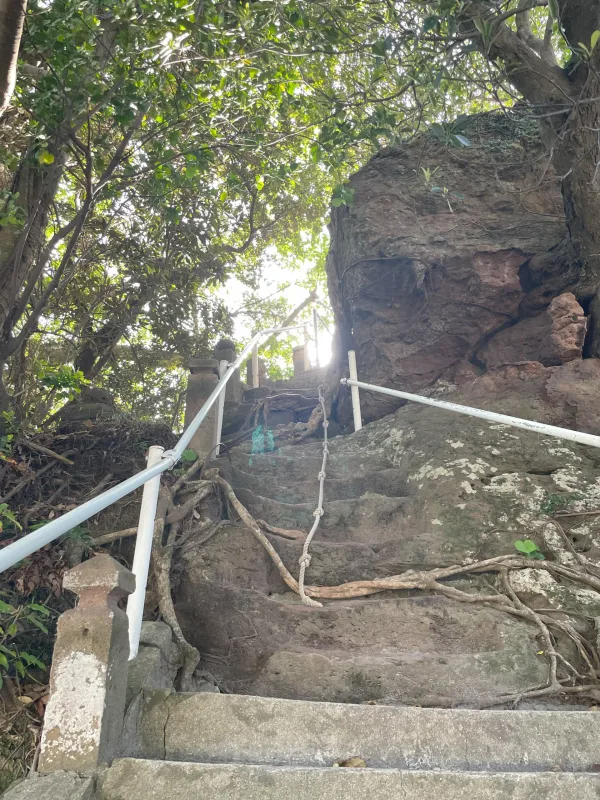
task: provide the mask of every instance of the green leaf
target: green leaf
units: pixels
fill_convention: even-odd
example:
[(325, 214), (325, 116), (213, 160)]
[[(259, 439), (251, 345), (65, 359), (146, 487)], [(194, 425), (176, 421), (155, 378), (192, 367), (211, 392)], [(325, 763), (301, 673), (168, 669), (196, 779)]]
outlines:
[(0, 613), (16, 613), (16, 608), (9, 604), (1, 600), (0, 601)]
[(0, 653), (0, 666), (7, 667), (8, 667), (8, 660), (4, 654), (2, 653)]
[(36, 657), (31, 654), (21, 650), (20, 655), (21, 660), (24, 661), (27, 666), (32, 666), (37, 667), (41, 669), (46, 669), (46, 665)]
[(187, 449), (183, 451), (180, 460), (186, 462), (195, 462), (198, 457), (195, 451)]
[(427, 17), (424, 21), (422, 31), (425, 33), (435, 28), (438, 24), (440, 20), (436, 15), (432, 15)]
[(466, 137), (462, 135), (458, 134), (454, 134), (454, 139), (458, 141), (462, 146), (467, 147), (471, 146), (471, 144), (470, 140)]
[(558, 0), (549, 0), (548, 4), (549, 12), (551, 17), (554, 21), (558, 21), (560, 17), (560, 11), (558, 3)]
[(592, 35), (591, 38), (590, 48), (590, 52), (593, 52), (600, 39), (600, 30), (595, 30)]
[(26, 605), (29, 610), (37, 611), (45, 616), (50, 616), (50, 610), (46, 606), (33, 603)]
[(18, 659), (13, 662), (13, 664), (20, 676), (24, 678), (26, 674), (26, 670), (24, 664)]
[(52, 164), (55, 159), (54, 155), (47, 151), (41, 151), (38, 155), (38, 161), (42, 164)]
[(514, 544), (515, 548), (520, 552), (527, 554), (532, 554), (539, 550), (538, 546), (530, 539), (523, 540), (516, 540)]
[(48, 630), (46, 626), (39, 620), (33, 615), (27, 615), (25, 618), (33, 624), (43, 632), (47, 634)]

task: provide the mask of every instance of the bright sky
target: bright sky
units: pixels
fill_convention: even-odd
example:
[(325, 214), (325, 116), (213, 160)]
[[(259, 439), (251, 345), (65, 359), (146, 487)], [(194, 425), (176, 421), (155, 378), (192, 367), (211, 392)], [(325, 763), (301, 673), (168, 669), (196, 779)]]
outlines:
[[(262, 280), (258, 295), (260, 299), (265, 299), (273, 295), (279, 285), (289, 283), (290, 285), (285, 291), (285, 295), (292, 309), (300, 304), (307, 296), (307, 289), (299, 286), (293, 279), (296, 274), (298, 280), (302, 280), (303, 275), (292, 272), (271, 262), (269, 266), (269, 277)], [(243, 295), (247, 287), (234, 276), (218, 291), (218, 295), (233, 313), (243, 305)], [(328, 363), (331, 357), (331, 336), (320, 324), (319, 329), (319, 354), (321, 366)], [(239, 340), (248, 340), (252, 332), (247, 320), (236, 316), (234, 332), (235, 338)], [(289, 333), (297, 344), (302, 343), (303, 339), (302, 331)], [(311, 363), (315, 363), (314, 341), (311, 341), (309, 349)]]

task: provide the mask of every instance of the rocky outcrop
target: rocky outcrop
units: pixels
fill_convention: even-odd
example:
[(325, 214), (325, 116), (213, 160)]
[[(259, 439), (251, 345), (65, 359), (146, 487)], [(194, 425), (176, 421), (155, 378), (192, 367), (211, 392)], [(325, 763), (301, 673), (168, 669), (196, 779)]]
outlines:
[(555, 298), (544, 312), (532, 318), (527, 318), (508, 328), (497, 333), (476, 356), (489, 368), (524, 361), (536, 361), (548, 366), (553, 366), (581, 358), (586, 332), (586, 319), (583, 309), (572, 293), (566, 293)]
[[(550, 366), (580, 356), (585, 326), (580, 306), (564, 292), (577, 290), (582, 266), (564, 243), (565, 227), (560, 190), (532, 121), (516, 115), (492, 114), (472, 119), (465, 132), (472, 145), (456, 151), (427, 136), (403, 146), (381, 152), (351, 179), (354, 203), (331, 210), (331, 247), (327, 262), (328, 285), (338, 330), (338, 363), (343, 366), (347, 349), (356, 349), (359, 377), (368, 382), (419, 392), (430, 390), (439, 381), (455, 383), (501, 363), (535, 360)], [(363, 411), (366, 421), (378, 418), (398, 407), (392, 398), (364, 396)], [(337, 415), (344, 424), (352, 417), (343, 399)], [(566, 297), (547, 308), (560, 294)]]

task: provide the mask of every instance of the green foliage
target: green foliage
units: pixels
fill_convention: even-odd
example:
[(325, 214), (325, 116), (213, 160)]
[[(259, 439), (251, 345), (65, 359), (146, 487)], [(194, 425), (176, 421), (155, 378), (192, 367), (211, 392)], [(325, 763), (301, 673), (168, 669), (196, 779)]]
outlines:
[(47, 364), (42, 364), (40, 371), (38, 373), (38, 380), (42, 386), (52, 389), (56, 400), (70, 400), (80, 393), (83, 386), (89, 384), (89, 381), (85, 379), (83, 373), (69, 365), (62, 364), (54, 366)]
[(545, 558), (544, 554), (540, 551), (539, 547), (530, 539), (526, 539), (524, 540), (516, 540), (514, 543), (515, 548), (519, 553), (527, 558), (538, 560), (544, 560)]
[(14, 514), (9, 507), (7, 503), (0, 503), (0, 533), (3, 532), (5, 524), (4, 521), (8, 521), (9, 525), (14, 528), (18, 530), (22, 530), (22, 527), (18, 521)]
[(471, 144), (470, 140), (461, 133), (468, 121), (468, 116), (463, 114), (458, 116), (453, 122), (439, 123), (433, 123), (430, 129), (432, 134), (447, 147), (469, 147)]
[(0, 460), (5, 460), (11, 456), (14, 439), (19, 429), (16, 419), (15, 411), (10, 410), (0, 412)]
[(583, 499), (582, 495), (575, 493), (570, 493), (568, 494), (548, 494), (540, 507), (541, 511), (549, 515), (553, 514), (557, 511), (563, 510), (571, 504), (574, 501)]
[(35, 655), (22, 648), (21, 643), (34, 631), (39, 631), (47, 637), (48, 633), (47, 622), (50, 612), (48, 608), (42, 604), (31, 602), (15, 605), (0, 599), (0, 688), (6, 675), (18, 679), (29, 677), (35, 679), (30, 672), (31, 668), (46, 671), (46, 665)]
[(18, 203), (19, 193), (5, 190), (0, 191), (0, 229), (8, 225), (18, 227), (22, 227), (25, 222), (25, 215), (23, 209)]

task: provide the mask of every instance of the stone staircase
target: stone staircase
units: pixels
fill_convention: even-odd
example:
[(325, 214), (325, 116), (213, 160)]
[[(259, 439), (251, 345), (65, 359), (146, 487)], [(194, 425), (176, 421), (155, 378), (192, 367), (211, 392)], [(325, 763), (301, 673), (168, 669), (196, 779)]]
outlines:
[[(287, 588), (264, 551), (242, 524), (232, 524), (207, 543), (184, 556), (178, 592), (177, 612), (186, 636), (207, 658), (204, 665), (227, 691), (273, 697), (336, 702), (369, 702), (446, 707), (494, 704), (500, 694), (512, 695), (544, 682), (548, 673), (534, 626), (482, 604), (469, 605), (430, 593), (393, 592), (326, 604), (322, 609), (306, 608)], [(383, 451), (370, 452), (365, 442), (374, 442), (377, 422), (358, 434), (331, 439), (325, 491), (325, 515), (311, 549), (313, 557), (306, 577), (309, 583), (328, 585), (462, 562), (465, 550), (464, 538), (432, 524), (428, 533), (415, 537), (412, 530), (419, 500), (417, 483), (408, 480), (406, 470)], [(218, 463), (252, 516), (281, 528), (308, 530), (314, 517), (322, 444), (314, 441), (280, 448), (271, 453), (251, 454), (248, 441)], [(493, 536), (481, 530), (480, 558), (501, 555), (513, 549), (513, 533)], [(302, 543), (270, 537), (288, 570), (297, 576)]]
[[(524, 710), (477, 710), (474, 706), (498, 703), (499, 695), (515, 694), (545, 681), (548, 669), (533, 626), (488, 606), (464, 604), (436, 594), (394, 592), (307, 608), (287, 589), (262, 548), (240, 523), (232, 523), (196, 551), (192, 548), (180, 557), (177, 613), (187, 639), (197, 646), (222, 692), (175, 693), (168, 689), (142, 689), (131, 707), (119, 757), (91, 778), (58, 772), (28, 780), (5, 795), (8, 800), (186, 800), (206, 797), (226, 800), (467, 800), (600, 800), (600, 744), (597, 714), (568, 705), (531, 705)], [(465, 535), (439, 529), (437, 518), (415, 538), (414, 521), (421, 509), (419, 472), (388, 445), (399, 440), (398, 430), (383, 420), (356, 434), (331, 440), (325, 495), (326, 514), (311, 549), (313, 556), (307, 579), (317, 584), (331, 584), (463, 561)], [(322, 442), (312, 441), (252, 454), (250, 441), (233, 448), (218, 464), (252, 515), (280, 528), (308, 530), (316, 502), (317, 474), (321, 466)], [(509, 552), (515, 533), (481, 531), (480, 538), (469, 542), (483, 558)], [(290, 572), (297, 574), (301, 543), (274, 536), (272, 540)], [(445, 434), (447, 422), (435, 419), (428, 434), (436, 449), (457, 444)], [(488, 434), (472, 428), (469, 433), (485, 448)]]
[[(600, 756), (595, 714), (578, 712), (444, 710), (309, 702), (236, 695), (202, 694), (174, 694), (166, 697), (147, 692), (139, 734), (138, 757), (117, 760), (105, 775), (100, 793), (101, 800), (147, 800), (167, 797), (172, 800), (213, 797), (223, 800), (321, 800), (391, 800), (395, 798), (450, 800), (473, 798), (480, 800), (596, 800), (600, 795), (600, 774), (595, 774)], [(352, 757), (359, 757), (367, 767), (356, 768), (334, 767)]]

